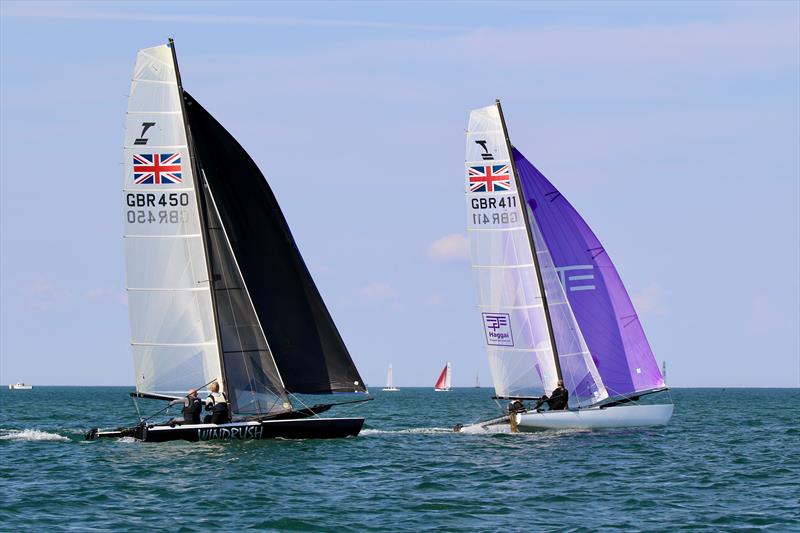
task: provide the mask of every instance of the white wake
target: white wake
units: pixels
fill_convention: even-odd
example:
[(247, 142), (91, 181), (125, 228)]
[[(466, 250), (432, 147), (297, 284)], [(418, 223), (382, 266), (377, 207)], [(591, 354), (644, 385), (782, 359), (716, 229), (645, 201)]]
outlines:
[(33, 429), (25, 429), (21, 430), (0, 430), (0, 440), (29, 441), (70, 441), (70, 439), (59, 434)]
[(412, 428), (396, 430), (365, 429), (360, 432), (360, 435), (365, 436), (385, 434), (432, 434), (453, 433), (453, 428), (446, 428), (432, 427), (430, 428)]

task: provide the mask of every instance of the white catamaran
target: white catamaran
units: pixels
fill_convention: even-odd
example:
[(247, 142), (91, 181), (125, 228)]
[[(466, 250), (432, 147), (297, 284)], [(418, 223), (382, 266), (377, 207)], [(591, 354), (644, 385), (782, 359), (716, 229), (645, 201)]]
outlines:
[[(499, 100), (493, 105), (471, 111), (466, 142), (465, 170), (467, 222), (480, 316), (496, 394), (495, 398), (509, 400), (509, 415), (477, 425), (485, 426), (502, 421), (521, 431), (545, 428), (595, 428), (664, 425), (671, 419), (673, 404), (639, 405), (641, 396), (667, 390), (632, 303), (608, 254), (583, 219), (552, 184), (510, 143)], [(523, 403), (552, 393), (562, 379), (570, 396), (567, 410), (545, 410)]]
[(144, 417), (138, 425), (109, 431), (90, 430), (85, 438), (132, 436), (143, 441), (287, 438), (325, 438), (358, 435), (364, 418), (318, 418), (334, 404), (306, 406), (296, 395), (367, 391), (308, 271), (272, 191), (256, 165), (234, 138), (182, 87), (173, 41), (168, 44), (138, 51), (125, 120), (123, 214), (131, 336), (136, 388), (135, 397), (177, 401), (191, 389), (200, 389), (201, 399), (216, 380), (229, 405), (230, 421), (220, 424), (174, 421), (155, 423)]
[(388, 368), (387, 375), (387, 382), (386, 387), (381, 390), (388, 392), (395, 392), (401, 390), (394, 386), (393, 377), (393, 368), (391, 363)]

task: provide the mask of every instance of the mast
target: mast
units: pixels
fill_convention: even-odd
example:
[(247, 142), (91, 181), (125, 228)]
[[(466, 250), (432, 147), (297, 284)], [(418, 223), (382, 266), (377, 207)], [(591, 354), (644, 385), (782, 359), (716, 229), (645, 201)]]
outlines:
[(520, 200), (522, 213), (526, 228), (529, 242), (532, 253), (534, 266), (536, 271), (537, 282), (541, 295), (549, 338), (551, 343), (555, 366), (558, 380), (563, 380), (561, 367), (554, 335), (550, 311), (547, 299), (531, 225), (529, 218), (527, 205), (513, 155), (512, 147), (499, 98), (496, 103), (499, 114), (511, 166)]
[(217, 351), (220, 364), (220, 377), (223, 392), (228, 390), (225, 373), (224, 360), (222, 351), (220, 325), (215, 292), (213, 286), (214, 281), (209, 246), (210, 237), (208, 228), (206, 212), (207, 208), (204, 197), (200, 192), (200, 185), (205, 186), (191, 132), (186, 112), (184, 92), (178, 65), (175, 47), (173, 38), (168, 38), (168, 45), (171, 50), (185, 132), (191, 168), (195, 181), (195, 191), (199, 214), (200, 224), (202, 228), (201, 232), (206, 262), (210, 294), (215, 325)]

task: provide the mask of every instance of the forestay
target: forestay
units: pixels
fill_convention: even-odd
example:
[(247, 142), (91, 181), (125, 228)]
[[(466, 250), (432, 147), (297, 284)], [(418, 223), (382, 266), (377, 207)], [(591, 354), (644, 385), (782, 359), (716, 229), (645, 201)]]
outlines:
[(163, 45), (142, 50), (138, 53), (130, 93), (125, 123), (123, 209), (127, 289), (133, 354), (137, 391), (157, 393), (183, 392), (220, 377), (220, 367), (206, 260), (195, 190), (171, 49)]

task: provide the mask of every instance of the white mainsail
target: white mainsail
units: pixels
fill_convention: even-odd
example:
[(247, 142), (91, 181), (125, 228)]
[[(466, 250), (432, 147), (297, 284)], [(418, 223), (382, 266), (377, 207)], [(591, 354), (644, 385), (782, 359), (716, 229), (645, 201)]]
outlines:
[[(519, 192), (498, 106), (493, 105), (471, 111), (466, 139), (465, 169), (467, 221), (473, 271), (477, 289), (477, 299), (494, 386), (497, 396), (533, 396), (551, 392), (556, 386), (558, 378), (543, 300), (522, 207), (525, 203)], [(559, 360), (566, 371), (563, 377), (568, 388), (574, 390), (579, 382), (584, 389), (591, 390), (591, 398), (585, 403), (592, 403), (607, 396), (575, 321), (546, 248), (542, 244), (537, 254), (550, 311), (554, 314), (560, 328), (553, 328), (557, 346), (564, 354)], [(539, 231), (534, 225), (531, 232), (535, 237)], [(578, 403), (584, 403), (584, 398), (572, 397)]]
[(132, 82), (125, 122), (123, 212), (126, 259), (126, 285), (128, 297), (132, 345), (137, 392), (176, 393), (205, 384), (221, 375), (215, 323), (196, 194), (172, 53), (168, 45), (139, 50)]

